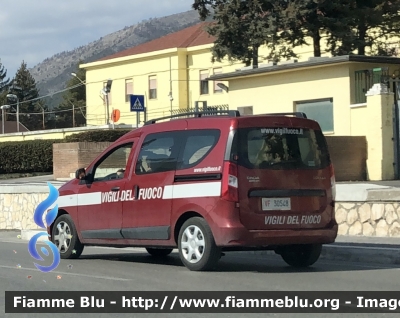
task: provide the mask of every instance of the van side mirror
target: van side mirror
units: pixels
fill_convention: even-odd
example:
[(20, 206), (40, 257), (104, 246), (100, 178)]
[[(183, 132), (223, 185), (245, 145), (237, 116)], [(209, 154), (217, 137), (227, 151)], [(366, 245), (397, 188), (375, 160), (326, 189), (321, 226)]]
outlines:
[(86, 177), (86, 170), (83, 168), (79, 168), (81, 169), (76, 170), (75, 174), (75, 178), (79, 180), (84, 180)]

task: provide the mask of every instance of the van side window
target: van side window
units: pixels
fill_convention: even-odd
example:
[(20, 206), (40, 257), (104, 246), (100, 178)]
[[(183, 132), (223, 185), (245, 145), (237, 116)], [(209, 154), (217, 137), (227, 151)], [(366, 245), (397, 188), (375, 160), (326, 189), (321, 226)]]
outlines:
[(220, 135), (220, 130), (191, 130), (187, 132), (188, 136), (186, 140), (184, 150), (183, 149), (182, 161), (180, 164), (179, 169), (186, 169), (196, 165), (200, 163), (211, 151), (217, 143), (219, 139)]
[(127, 164), (132, 148), (133, 144), (132, 142), (117, 147), (103, 157), (95, 167), (93, 174), (94, 178), (93, 181), (106, 181), (125, 178), (124, 177), (127, 166)]
[(148, 135), (144, 141), (137, 160), (135, 172), (137, 175), (171, 171), (176, 169), (177, 159), (179, 152), (179, 144), (177, 141), (176, 133), (170, 133), (157, 133)]

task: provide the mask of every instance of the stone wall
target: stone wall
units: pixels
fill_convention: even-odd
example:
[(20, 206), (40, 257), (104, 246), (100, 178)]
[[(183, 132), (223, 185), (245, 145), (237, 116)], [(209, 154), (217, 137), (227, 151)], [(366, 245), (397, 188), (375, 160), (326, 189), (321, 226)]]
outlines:
[(33, 219), (33, 215), (36, 208), (40, 203), (48, 197), (48, 191), (43, 193), (0, 193), (0, 230), (12, 230), (41, 229), (35, 223)]
[(340, 203), (336, 202), (336, 219), (339, 226), (339, 235), (346, 235), (355, 236), (359, 235), (366, 236), (389, 237), (400, 237), (400, 205), (398, 202), (384, 203), (367, 202), (353, 203)]

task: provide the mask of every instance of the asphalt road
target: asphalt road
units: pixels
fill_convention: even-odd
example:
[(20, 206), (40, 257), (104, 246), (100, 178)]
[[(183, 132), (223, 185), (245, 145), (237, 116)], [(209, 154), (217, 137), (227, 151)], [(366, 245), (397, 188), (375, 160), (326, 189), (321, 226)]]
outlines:
[[(141, 249), (86, 248), (79, 260), (62, 260), (55, 272), (43, 273), (35, 269), (34, 262), (27, 249), (27, 242), (17, 238), (18, 232), (0, 232), (0, 317), (55, 317), (59, 318), (70, 317), (172, 317), (215, 317), (216, 314), (79, 314), (72, 315), (60, 313), (54, 314), (5, 314), (5, 291), (140, 291), (211, 291), (216, 290), (231, 291), (330, 291), (361, 291), (365, 290), (390, 291), (400, 290), (400, 267), (390, 267), (341, 262), (318, 261), (314, 267), (306, 270), (294, 270), (289, 267), (276, 255), (257, 255), (246, 253), (230, 253), (222, 258), (216, 270), (212, 272), (191, 272), (181, 265), (178, 254), (174, 253), (165, 260), (155, 260)], [(219, 317), (309, 317), (309, 314), (218, 314)], [(314, 314), (313, 317), (378, 317), (373, 314)]]

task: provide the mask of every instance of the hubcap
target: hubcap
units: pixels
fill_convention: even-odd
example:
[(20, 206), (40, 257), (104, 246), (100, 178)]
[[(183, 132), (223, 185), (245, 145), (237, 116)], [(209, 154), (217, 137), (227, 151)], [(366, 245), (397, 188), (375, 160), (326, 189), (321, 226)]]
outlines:
[(56, 229), (55, 228), (54, 242), (58, 249), (60, 253), (66, 253), (69, 248), (71, 243), (72, 235), (71, 230), (68, 224), (67, 223), (62, 221), (63, 222), (58, 223)]
[(200, 228), (194, 225), (190, 225), (192, 226), (187, 227), (184, 232), (181, 239), (181, 245), (182, 253), (184, 257), (188, 262), (192, 263), (196, 263), (200, 261), (204, 254), (205, 247), (205, 243), (204, 236)]

